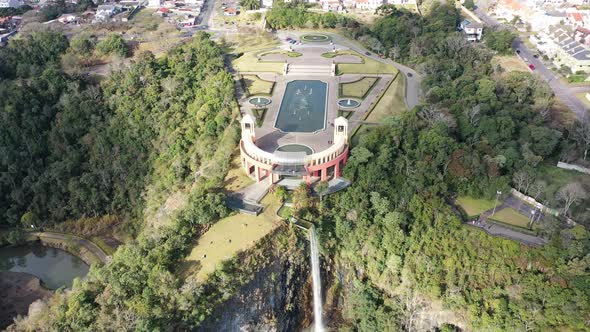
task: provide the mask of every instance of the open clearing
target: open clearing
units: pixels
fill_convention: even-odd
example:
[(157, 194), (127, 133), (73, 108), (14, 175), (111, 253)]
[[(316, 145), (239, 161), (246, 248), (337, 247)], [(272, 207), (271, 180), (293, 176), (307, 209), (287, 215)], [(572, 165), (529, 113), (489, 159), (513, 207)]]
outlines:
[[(494, 200), (481, 199), (477, 199), (465, 196), (461, 196), (456, 199), (456, 203), (466, 212), (469, 217), (472, 217), (480, 214), (486, 211), (494, 208)], [(497, 213), (494, 215), (496, 216), (499, 214)]]
[(281, 224), (276, 212), (280, 205), (278, 199), (273, 195), (269, 194), (262, 200), (261, 204), (266, 207), (261, 215), (256, 216), (241, 214), (235, 214), (226, 218), (222, 219), (216, 223), (204, 234), (199, 238), (197, 243), (186, 259), (186, 273), (196, 273), (197, 280), (201, 282), (211, 273), (224, 261), (230, 259), (240, 252), (251, 248), (262, 238)]
[(364, 77), (359, 80), (354, 82), (344, 83), (340, 83), (340, 97), (346, 97), (362, 99), (366, 96), (376, 83), (379, 79), (379, 77)]
[(514, 55), (508, 56), (493, 56), (492, 63), (501, 65), (500, 66), (504, 69), (506, 73), (517, 71), (527, 72), (530, 70), (525, 63), (518, 57)]
[(506, 208), (496, 212), (492, 218), (490, 215), (490, 219), (518, 227), (524, 228), (528, 228), (529, 218), (521, 214), (517, 211), (511, 208)]

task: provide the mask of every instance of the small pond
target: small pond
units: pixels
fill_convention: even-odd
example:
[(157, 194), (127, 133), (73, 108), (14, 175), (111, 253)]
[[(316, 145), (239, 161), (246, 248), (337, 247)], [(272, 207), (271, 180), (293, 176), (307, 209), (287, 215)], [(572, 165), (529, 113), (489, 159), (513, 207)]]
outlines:
[(317, 80), (297, 80), (287, 83), (287, 84), (275, 123), (275, 127), (284, 132), (295, 132), (312, 133), (319, 130), (324, 129), (326, 111), (327, 83)]
[(21, 246), (7, 247), (0, 248), (0, 270), (7, 271), (27, 273), (35, 276), (42, 280), (45, 286), (52, 289), (56, 289), (65, 286), (71, 288), (74, 278), (82, 278), (86, 276), (89, 270), (89, 266), (78, 257), (71, 254), (63, 250), (44, 246), (39, 244), (30, 244)]
[(326, 42), (331, 40), (331, 38), (329, 36), (321, 34), (305, 34), (307, 35), (303, 35), (299, 38), (303, 41), (310, 42)]

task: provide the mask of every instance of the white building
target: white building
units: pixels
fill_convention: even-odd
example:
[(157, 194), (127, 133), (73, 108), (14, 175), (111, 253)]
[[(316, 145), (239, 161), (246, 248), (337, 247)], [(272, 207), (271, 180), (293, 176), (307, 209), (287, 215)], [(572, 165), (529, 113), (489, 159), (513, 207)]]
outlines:
[(395, 5), (403, 5), (412, 4), (416, 4), (416, 0), (386, 0), (386, 4)]
[(271, 8), (273, 3), (273, 0), (263, 0), (261, 1), (262, 7), (268, 8)]
[(375, 10), (381, 6), (385, 4), (384, 0), (354, 0), (345, 2), (346, 7), (354, 8), (362, 10)]
[(148, 7), (151, 8), (158, 8), (162, 7), (163, 3), (163, 0), (149, 0), (148, 3)]
[(104, 4), (98, 6), (96, 12), (94, 21), (106, 21), (118, 13), (121, 12), (122, 8), (121, 6), (112, 4)]
[(16, 8), (21, 7), (23, 4), (23, 2), (19, 0), (0, 0), (0, 8), (10, 8), (8, 7)]
[(464, 32), (468, 41), (479, 41), (482, 39), (483, 31), (483, 24), (477, 22), (473, 22), (469, 20), (465, 19), (460, 23), (459, 30)]
[(562, 26), (550, 26), (546, 32), (541, 32), (530, 37), (530, 40), (537, 46), (538, 50), (548, 56), (559, 69), (563, 66), (568, 67), (574, 73), (581, 71), (586, 72), (590, 72), (590, 51), (582, 44), (575, 40), (574, 32)]

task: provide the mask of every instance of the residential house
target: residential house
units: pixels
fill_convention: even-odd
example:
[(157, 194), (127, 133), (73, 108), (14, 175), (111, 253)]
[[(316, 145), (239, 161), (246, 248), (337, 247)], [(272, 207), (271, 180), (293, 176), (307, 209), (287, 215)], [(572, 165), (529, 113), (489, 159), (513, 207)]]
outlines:
[(271, 8), (273, 4), (273, 0), (262, 0), (261, 5), (262, 3), (262, 7), (269, 8)]
[(323, 10), (328, 11), (341, 11), (343, 7), (342, 6), (342, 2), (341, 4), (340, 0), (324, 0), (321, 2)]
[(530, 37), (531, 42), (535, 43), (538, 50), (548, 56), (559, 69), (563, 66), (567, 67), (574, 73), (579, 71), (590, 72), (590, 51), (583, 44), (576, 40), (575, 32), (564, 26), (550, 26), (546, 32), (541, 32)]
[(98, 6), (96, 12), (94, 20), (96, 22), (103, 21), (103, 22), (108, 20), (113, 16), (120, 12), (121, 12), (122, 8), (121, 6), (113, 4), (104, 4)]
[(59, 22), (64, 24), (73, 23), (77, 22), (78, 18), (75, 14), (63, 14), (57, 19)]
[(395, 5), (409, 5), (416, 4), (416, 0), (386, 0), (386, 4)]
[(570, 12), (566, 14), (570, 24), (575, 28), (584, 26), (584, 19), (581, 13), (579, 12)]
[(347, 7), (354, 8), (362, 10), (375, 10), (381, 6), (384, 5), (384, 0), (353, 0), (346, 3), (345, 4)]
[(24, 4), (22, 1), (18, 0), (0, 0), (0, 8), (10, 8), (8, 7), (16, 8), (20, 7)]
[(577, 27), (575, 31), (574, 32), (574, 39), (580, 43), (586, 46), (590, 46), (590, 29), (585, 28), (581, 27)]
[(224, 15), (229, 16), (237, 16), (239, 12), (238, 11), (236, 8), (230, 7), (231, 8), (226, 8), (224, 11)]
[(148, 6), (146, 7), (153, 8), (160, 8), (163, 4), (163, 0), (148, 0)]
[(536, 11), (533, 15), (529, 17), (528, 23), (530, 24), (531, 31), (540, 31), (544, 30), (549, 26), (561, 24), (567, 21), (567, 13), (563, 12), (552, 10), (554, 11)]
[(464, 32), (468, 41), (479, 41), (482, 39), (483, 31), (483, 24), (466, 19), (461, 22), (459, 26), (459, 30)]

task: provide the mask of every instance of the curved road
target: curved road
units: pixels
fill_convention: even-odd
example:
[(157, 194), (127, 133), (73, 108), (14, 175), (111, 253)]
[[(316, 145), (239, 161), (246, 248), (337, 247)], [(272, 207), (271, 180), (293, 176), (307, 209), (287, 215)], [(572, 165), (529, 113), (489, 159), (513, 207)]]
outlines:
[(30, 234), (38, 237), (41, 239), (45, 238), (63, 241), (75, 240), (81, 246), (82, 246), (94, 254), (100, 261), (104, 263), (108, 262), (109, 257), (102, 249), (92, 242), (83, 238), (74, 235), (68, 234), (57, 233), (49, 232), (35, 232)]
[[(586, 88), (580, 87), (573, 87), (563, 83), (557, 74), (550, 69), (539, 59), (533, 56), (539, 52), (532, 51), (517, 37), (513, 42), (512, 47), (515, 52), (518, 50), (520, 51), (519, 56), (526, 64), (533, 64), (535, 68), (534, 72), (538, 74), (542, 79), (546, 81), (556, 96), (564, 102), (575, 114), (580, 119), (585, 118), (588, 114), (587, 108), (581, 100), (575, 96), (577, 92), (586, 92), (590, 91), (590, 87)], [(474, 11), (477, 16), (487, 25), (491, 27), (497, 27), (500, 29), (508, 28), (486, 13), (487, 4), (483, 3), (484, 0), (477, 1), (478, 6)]]

